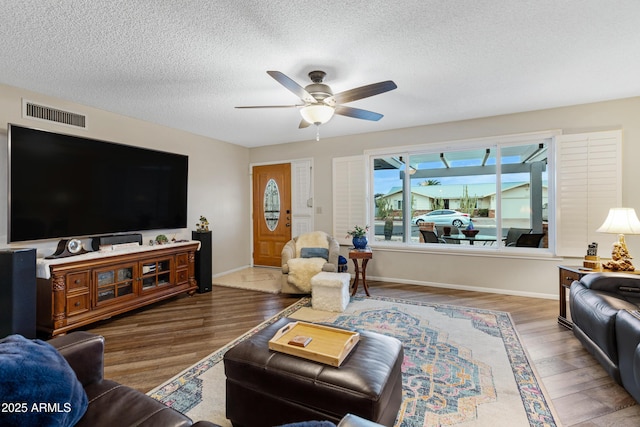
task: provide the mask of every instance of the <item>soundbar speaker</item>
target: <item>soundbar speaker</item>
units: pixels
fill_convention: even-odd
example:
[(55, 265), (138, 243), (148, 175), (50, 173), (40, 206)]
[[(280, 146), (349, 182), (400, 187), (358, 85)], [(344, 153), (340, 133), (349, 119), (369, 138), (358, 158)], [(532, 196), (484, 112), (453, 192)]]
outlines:
[(0, 338), (13, 334), (19, 334), (31, 339), (36, 338), (36, 249), (2, 249), (0, 253)]
[(127, 234), (118, 234), (98, 236), (92, 238), (92, 248), (94, 251), (98, 251), (101, 245), (110, 245), (130, 243), (137, 243), (142, 246), (142, 234), (138, 233), (129, 233)]
[(198, 293), (210, 292), (212, 289), (212, 231), (200, 232), (192, 231), (192, 239), (200, 242), (200, 250), (195, 252), (195, 276), (198, 286)]

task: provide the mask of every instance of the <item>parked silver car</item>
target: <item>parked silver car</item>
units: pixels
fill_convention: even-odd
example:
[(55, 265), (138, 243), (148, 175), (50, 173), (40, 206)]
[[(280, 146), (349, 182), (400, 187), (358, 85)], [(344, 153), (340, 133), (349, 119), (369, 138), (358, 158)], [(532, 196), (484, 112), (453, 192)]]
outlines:
[(412, 224), (419, 225), (424, 222), (432, 222), (438, 225), (452, 225), (458, 227), (467, 226), (472, 220), (468, 214), (453, 210), (447, 209), (439, 209), (412, 218)]

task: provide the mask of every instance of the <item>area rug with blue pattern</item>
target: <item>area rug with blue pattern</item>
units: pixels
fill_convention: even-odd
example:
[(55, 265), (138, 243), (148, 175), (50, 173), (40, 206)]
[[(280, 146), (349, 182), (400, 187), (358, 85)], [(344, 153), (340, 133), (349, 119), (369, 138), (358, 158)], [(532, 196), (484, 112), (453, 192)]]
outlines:
[(398, 338), (403, 344), (405, 355), (403, 365), (403, 402), (396, 421), (395, 427), (440, 426), (462, 425), (467, 426), (558, 426), (552, 406), (518, 336), (510, 315), (506, 312), (388, 298), (374, 297), (353, 297), (346, 310), (341, 313), (312, 310), (309, 298), (304, 298), (150, 392), (150, 396), (186, 414), (194, 420), (208, 420), (224, 426), (231, 426), (225, 415), (225, 380), (222, 359), (225, 352), (240, 342), (249, 339), (258, 331), (284, 317), (313, 322), (319, 322), (359, 330), (369, 330)]

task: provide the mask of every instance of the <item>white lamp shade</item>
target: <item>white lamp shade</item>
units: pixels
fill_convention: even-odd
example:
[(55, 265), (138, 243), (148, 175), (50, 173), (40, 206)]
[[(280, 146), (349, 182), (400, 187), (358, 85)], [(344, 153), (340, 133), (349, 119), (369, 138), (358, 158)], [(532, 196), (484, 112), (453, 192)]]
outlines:
[(635, 209), (631, 208), (611, 208), (607, 217), (601, 227), (595, 231), (599, 232), (617, 234), (640, 234), (640, 221), (636, 214)]
[(327, 122), (333, 117), (334, 113), (334, 108), (330, 106), (323, 104), (312, 104), (301, 108), (300, 111), (302, 118), (309, 123), (318, 125), (323, 124)]

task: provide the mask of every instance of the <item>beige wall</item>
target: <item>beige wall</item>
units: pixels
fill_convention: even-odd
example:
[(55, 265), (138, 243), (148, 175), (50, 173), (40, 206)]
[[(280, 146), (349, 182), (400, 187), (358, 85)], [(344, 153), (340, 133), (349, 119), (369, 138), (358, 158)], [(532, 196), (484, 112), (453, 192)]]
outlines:
[[(617, 129), (623, 129), (623, 205), (633, 207), (640, 211), (640, 192), (635, 184), (640, 181), (640, 171), (635, 164), (640, 157), (640, 97), (606, 102), (410, 128), (343, 137), (249, 149), (165, 127), (6, 86), (0, 85), (0, 204), (6, 208), (0, 210), (0, 248), (7, 247), (6, 123), (10, 123), (186, 154), (190, 157), (188, 220), (188, 229), (166, 231), (178, 233), (178, 238), (188, 238), (200, 215), (207, 215), (213, 229), (213, 257), (214, 275), (251, 264), (250, 208), (249, 191), (250, 187), (249, 164), (279, 162), (313, 157), (314, 165), (316, 228), (332, 232), (332, 158), (359, 154), (368, 149), (429, 143), (556, 129), (571, 133)], [(554, 297), (558, 291), (557, 265), (563, 263), (576, 265), (581, 261), (556, 258), (509, 257), (472, 254), (447, 254), (405, 250), (377, 249), (368, 269), (368, 277), (420, 284), (433, 284), (468, 289), (547, 297)], [(78, 131), (68, 127), (22, 119), (21, 104), (23, 98), (88, 115), (89, 131)], [(37, 247), (41, 256), (52, 253), (58, 241), (30, 243), (27, 247)], [(627, 240), (632, 254), (640, 255), (640, 236), (629, 236)], [(155, 236), (159, 231), (143, 233), (146, 240)], [(603, 247), (601, 255), (609, 251)]]
[[(618, 129), (623, 129), (623, 205), (636, 208), (640, 213), (640, 193), (636, 184), (640, 181), (640, 169), (635, 165), (640, 156), (640, 97), (606, 102), (425, 126), (335, 138), (323, 138), (320, 142), (312, 141), (255, 148), (250, 151), (250, 162), (277, 162), (304, 157), (313, 157), (315, 186), (314, 203), (323, 213), (316, 215), (316, 228), (332, 232), (332, 158), (360, 154), (369, 149), (422, 144), (557, 129), (561, 129), (565, 134)], [(554, 297), (558, 292), (558, 278), (557, 265), (563, 263), (578, 265), (582, 261), (557, 258), (506, 257), (502, 256), (480, 256), (476, 254), (445, 254), (379, 249), (375, 248), (374, 260), (369, 265), (367, 275), (371, 278), (382, 278), (410, 283), (429, 284), (435, 283), (465, 289), (473, 289), (549, 297)], [(632, 253), (640, 256), (640, 236), (631, 236), (626, 239)], [(608, 252), (608, 248), (601, 248), (602, 257)], [(337, 120), (350, 120), (338, 116)]]
[[(39, 256), (46, 256), (54, 252), (57, 241), (35, 242), (7, 245), (7, 123), (12, 123), (42, 129), (183, 154), (189, 156), (188, 228), (177, 230), (157, 230), (149, 232), (142, 232), (145, 242), (162, 232), (171, 238), (175, 234), (177, 239), (190, 238), (200, 215), (207, 216), (213, 231), (213, 275), (250, 264), (250, 230), (245, 219), (249, 211), (249, 175), (248, 170), (249, 150), (243, 147), (134, 119), (7, 86), (0, 85), (0, 207), (0, 247), (37, 247)], [(22, 98), (46, 105), (87, 115), (88, 130), (78, 130), (71, 127), (21, 118)], [(85, 245), (90, 245), (90, 239), (84, 239)]]

